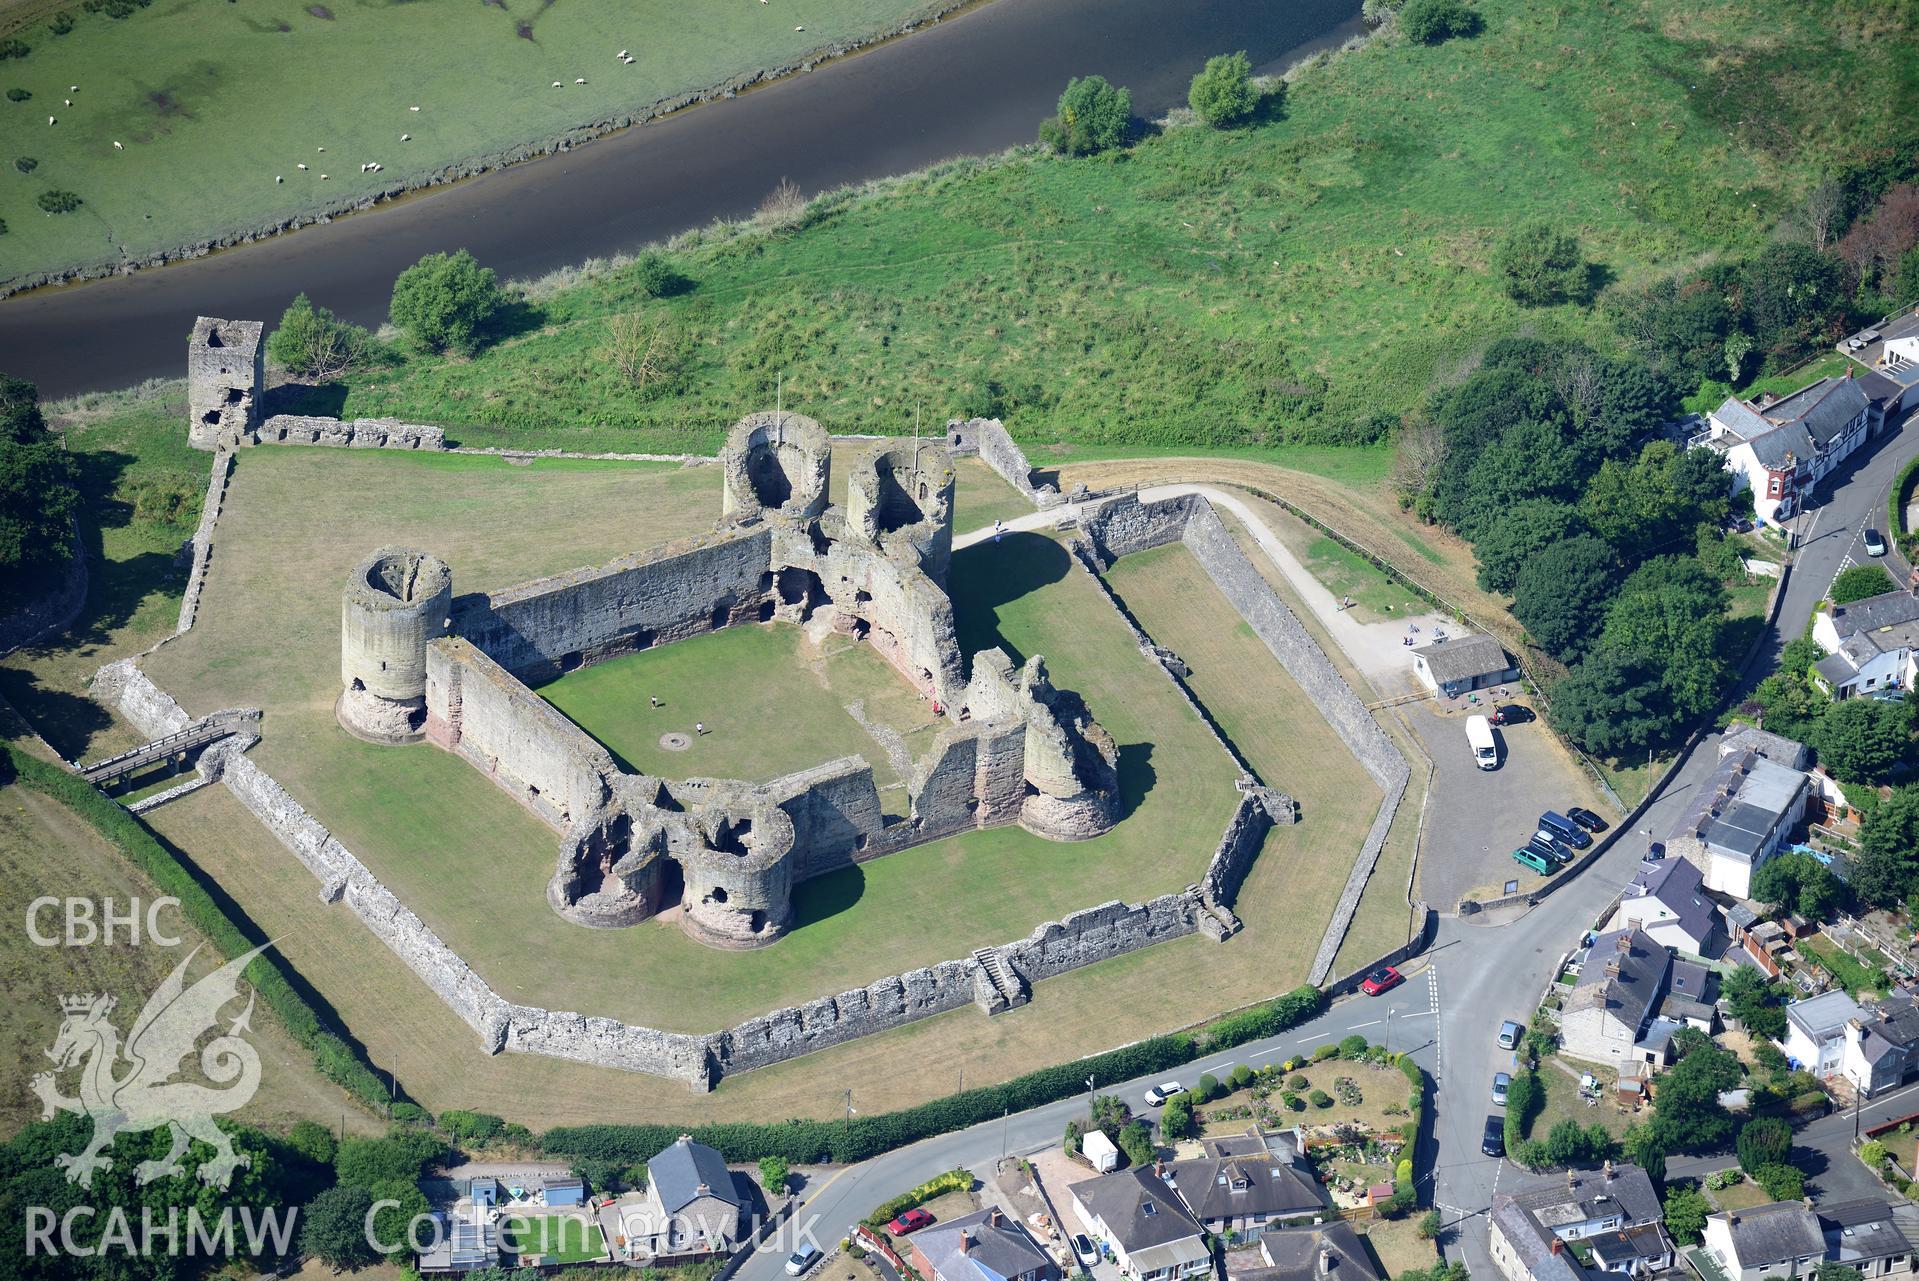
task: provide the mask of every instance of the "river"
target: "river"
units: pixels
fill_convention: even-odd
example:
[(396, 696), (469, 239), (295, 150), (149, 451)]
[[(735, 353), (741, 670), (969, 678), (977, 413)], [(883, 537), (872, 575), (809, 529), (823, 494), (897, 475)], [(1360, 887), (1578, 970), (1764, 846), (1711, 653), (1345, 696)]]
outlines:
[(954, 155), (991, 153), (1031, 139), (1070, 76), (1098, 73), (1132, 90), (1136, 114), (1150, 118), (1183, 101), (1189, 80), (1209, 55), (1244, 49), (1259, 71), (1277, 71), (1306, 49), (1356, 30), (1357, 0), (995, 0), (912, 35), (725, 100), (705, 104), (573, 149), (408, 197), (392, 204), (198, 259), (0, 301), (0, 370), (30, 379), (50, 398), (183, 374), (186, 339), (196, 314), (274, 321), (299, 291), (350, 320), (374, 326), (384, 319), (395, 275), (427, 252), (467, 248), (504, 278), (529, 278), (567, 264), (629, 250), (712, 220), (748, 214), (784, 177), (809, 193), (917, 168)]

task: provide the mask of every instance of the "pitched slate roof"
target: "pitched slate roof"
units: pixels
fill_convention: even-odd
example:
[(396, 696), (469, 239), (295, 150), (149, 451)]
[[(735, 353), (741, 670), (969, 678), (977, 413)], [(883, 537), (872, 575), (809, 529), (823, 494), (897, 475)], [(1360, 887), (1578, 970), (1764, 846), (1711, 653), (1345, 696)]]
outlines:
[(942, 1281), (1001, 1281), (1030, 1272), (1049, 1270), (1052, 1260), (1019, 1222), (997, 1211), (989, 1209), (922, 1229), (912, 1240)]
[(1170, 1187), (1149, 1167), (1136, 1167), (1073, 1185), (1072, 1193), (1082, 1206), (1101, 1221), (1117, 1243), (1131, 1256), (1146, 1248), (1198, 1236), (1202, 1230)]
[[(1673, 913), (1678, 926), (1690, 937), (1703, 940), (1711, 930), (1714, 906), (1704, 893), (1702, 873), (1689, 860), (1675, 857), (1643, 862), (1634, 880), (1623, 893), (1619, 908), (1628, 919), (1634, 919), (1631, 910), (1635, 900), (1648, 899), (1661, 905)], [(1638, 918), (1644, 922), (1651, 920), (1650, 915)]]
[(1803, 770), (1810, 762), (1810, 753), (1805, 744), (1751, 725), (1742, 725), (1730, 729), (1721, 737), (1718, 750), (1720, 758), (1738, 751), (1753, 750), (1763, 757), (1790, 768)]
[(1606, 1170), (1578, 1170), (1529, 1182), (1514, 1192), (1495, 1194), (1490, 1216), (1534, 1281), (1585, 1281), (1584, 1274), (1568, 1250), (1552, 1248), (1559, 1229), (1602, 1221), (1617, 1214), (1627, 1229), (1660, 1223), (1663, 1211), (1649, 1177), (1637, 1165), (1617, 1164)]
[(731, 1174), (720, 1154), (714, 1149), (683, 1135), (647, 1162), (650, 1185), (668, 1214), (676, 1213), (701, 1196), (710, 1196), (745, 1209), (745, 1201), (736, 1193)]
[(1824, 1236), (1817, 1216), (1800, 1201), (1772, 1203), (1734, 1212), (1716, 1214), (1710, 1218), (1726, 1220), (1735, 1263), (1743, 1270), (1823, 1255), (1825, 1247)]
[(1326, 1204), (1317, 1184), (1292, 1167), (1265, 1157), (1202, 1158), (1170, 1164), (1167, 1171), (1181, 1199), (1201, 1222), (1248, 1216), (1288, 1215), (1323, 1209)]
[(1727, 753), (1694, 791), (1683, 813), (1674, 825), (1668, 840), (1696, 837), (1713, 852), (1749, 862), (1759, 853), (1767, 838), (1807, 781), (1805, 774), (1776, 763), (1751, 750)]
[(1442, 685), (1510, 671), (1513, 665), (1498, 641), (1487, 633), (1460, 637), (1448, 637), (1417, 648), (1413, 652), (1424, 659), (1435, 681)]
[(1600, 1009), (1615, 1016), (1637, 1035), (1662, 995), (1670, 961), (1669, 952), (1639, 929), (1613, 931), (1597, 936), (1589, 951), (1587, 960), (1571, 992), (1565, 998), (1564, 1009), (1567, 1014), (1589, 1009)]
[[(1259, 1271), (1262, 1276), (1270, 1276), (1273, 1281), (1384, 1281), (1383, 1274), (1376, 1269), (1365, 1246), (1349, 1223), (1337, 1219), (1323, 1224), (1266, 1230), (1260, 1237), (1260, 1251), (1270, 1268)], [(1321, 1272), (1322, 1250), (1327, 1255), (1325, 1272)]]
[(1858, 1267), (1861, 1263), (1914, 1252), (1914, 1244), (1895, 1220), (1893, 1209), (1885, 1200), (1867, 1199), (1819, 1206), (1817, 1214), (1826, 1245), (1826, 1258), (1848, 1266)]
[(1854, 419), (1869, 408), (1870, 400), (1852, 379), (1832, 375), (1761, 408), (1732, 397), (1725, 402), (1711, 415), (1728, 432), (1749, 444), (1756, 458), (1768, 468), (1784, 469), (1788, 455), (1803, 463), (1826, 449)]

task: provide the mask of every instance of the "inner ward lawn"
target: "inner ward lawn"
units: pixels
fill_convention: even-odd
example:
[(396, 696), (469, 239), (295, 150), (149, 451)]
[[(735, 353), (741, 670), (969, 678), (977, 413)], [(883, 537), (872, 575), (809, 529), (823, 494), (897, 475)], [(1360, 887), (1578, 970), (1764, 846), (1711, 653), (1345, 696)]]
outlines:
[[(1538, 216), (1576, 234), (1602, 280), (1636, 285), (1712, 254), (1734, 256), (1763, 247), (1826, 165), (1842, 169), (1899, 142), (1919, 60), (1914, 27), (1874, 0), (1809, 7), (1779, 0), (1701, 6), (1681, 0), (1482, 0), (1485, 34), (1432, 47), (1378, 38), (1293, 78), (1281, 103), (1248, 129), (1169, 128), (1116, 156), (1066, 160), (1023, 150), (1005, 158), (960, 160), (817, 202), (802, 228), (778, 233), (719, 229), (682, 238), (674, 256), (695, 287), (672, 300), (647, 299), (630, 270), (539, 293), (542, 324), (466, 362), (418, 358), (355, 380), (346, 409), (458, 424), (487, 443), (615, 439), (667, 448), (712, 441), (717, 428), (705, 406), (766, 401), (783, 373), (786, 401), (843, 430), (893, 430), (913, 410), (1001, 415), (1019, 440), (1110, 445), (1244, 447), (1379, 441), (1434, 380), (1450, 377), (1491, 339), (1520, 331), (1619, 345), (1603, 312), (1570, 304), (1524, 310), (1508, 299), (1489, 266), (1493, 245), (1515, 223)], [(610, 317), (634, 313), (663, 320), (674, 337), (672, 380), (637, 390), (604, 358)]]
[[(680, 1030), (709, 1031), (772, 1007), (865, 984), (884, 975), (1023, 936), (1041, 921), (1118, 896), (1136, 900), (1192, 883), (1206, 864), (1234, 802), (1231, 766), (1057, 542), (1031, 534), (955, 555), (951, 591), (967, 650), (999, 643), (1018, 659), (1044, 652), (1057, 683), (1080, 692), (1119, 744), (1127, 818), (1106, 838), (1066, 846), (1008, 828), (946, 840), (808, 882), (796, 894), (797, 928), (774, 948), (725, 953), (696, 944), (670, 923), (603, 932), (570, 925), (544, 903), (559, 838), (463, 761), (432, 747), (382, 748), (350, 738), (335, 724), (339, 587), (365, 550), (393, 541), (433, 549), (453, 565), (456, 591), (495, 586), (639, 547), (710, 524), (718, 510), (716, 469), (593, 465), (513, 467), (492, 459), (261, 449), (240, 456), (196, 628), (147, 660), (152, 676), (194, 712), (241, 704), (266, 708), (266, 733), (255, 757), (509, 999), (605, 1014)], [(738, 683), (796, 630), (752, 627), (735, 664), (722, 637), (710, 678)], [(282, 875), (306, 875), (276, 850)], [(862, 732), (835, 703), (848, 735)], [(644, 982), (598, 980), (640, 973)]]
[[(29, 91), (31, 100), (0, 102), (0, 134), (9, 137), (0, 209), (10, 233), (0, 244), (0, 280), (140, 256), (371, 198), (461, 164), (545, 142), (592, 123), (645, 113), (663, 100), (746, 78), (888, 31), (944, 6), (933, 0), (807, 0), (803, 22), (779, 6), (648, 0), (618, 5), (554, 5), (527, 0), (417, 0), (404, 4), (309, 4), (301, 0), (175, 0), (116, 20), (68, 4), (75, 28), (60, 36), (43, 20), (9, 33), (15, 4), (0, 5), (0, 32), (23, 39), (31, 53), (0, 64), (0, 85)], [(71, 189), (86, 202), (75, 212), (49, 218), (34, 203), (49, 188)], [(13, 170), (17, 154), (40, 161), (29, 178)], [(383, 165), (377, 174), (359, 170), (366, 160)], [(635, 62), (614, 61), (623, 48)]]

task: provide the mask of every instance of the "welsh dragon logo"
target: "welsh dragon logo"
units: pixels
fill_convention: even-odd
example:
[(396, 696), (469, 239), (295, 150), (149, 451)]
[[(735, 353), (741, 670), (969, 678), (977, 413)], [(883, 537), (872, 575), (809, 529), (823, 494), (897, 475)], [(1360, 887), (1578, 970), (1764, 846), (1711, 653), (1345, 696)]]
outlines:
[[(120, 1132), (172, 1127), (170, 1150), (162, 1159), (141, 1162), (134, 1173), (138, 1184), (184, 1173), (180, 1160), (192, 1138), (214, 1148), (214, 1156), (199, 1165), (199, 1180), (226, 1189), (235, 1170), (251, 1162), (214, 1123), (213, 1116), (242, 1107), (256, 1092), (261, 1073), (259, 1054), (240, 1034), (249, 1030), (254, 998), (250, 991), (246, 1009), (198, 1052), (201, 1072), (220, 1089), (176, 1079), (202, 1035), (216, 1028), (222, 1009), (237, 997), (240, 972), (265, 949), (263, 944), (187, 987), (185, 973), (199, 947), (189, 954), (149, 998), (122, 1046), (118, 1031), (108, 1019), (118, 1000), (112, 996), (79, 995), (60, 998), (65, 1018), (48, 1056), (56, 1065), (55, 1071), (36, 1074), (30, 1086), (43, 1102), (43, 1120), (65, 1110), (94, 1120), (92, 1139), (79, 1154), (61, 1154), (55, 1159), (69, 1181), (90, 1189), (95, 1171), (112, 1169), (112, 1159), (104, 1154)], [(78, 1097), (60, 1095), (56, 1075), (79, 1068)]]

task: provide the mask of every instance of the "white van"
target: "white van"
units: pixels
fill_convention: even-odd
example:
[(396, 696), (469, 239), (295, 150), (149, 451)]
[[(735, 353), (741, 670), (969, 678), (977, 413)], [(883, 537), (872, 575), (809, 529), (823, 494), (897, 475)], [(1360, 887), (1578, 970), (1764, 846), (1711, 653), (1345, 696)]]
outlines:
[(1475, 714), (1467, 719), (1467, 734), (1478, 769), (1491, 770), (1498, 766), (1497, 750), (1491, 726), (1486, 716)]

